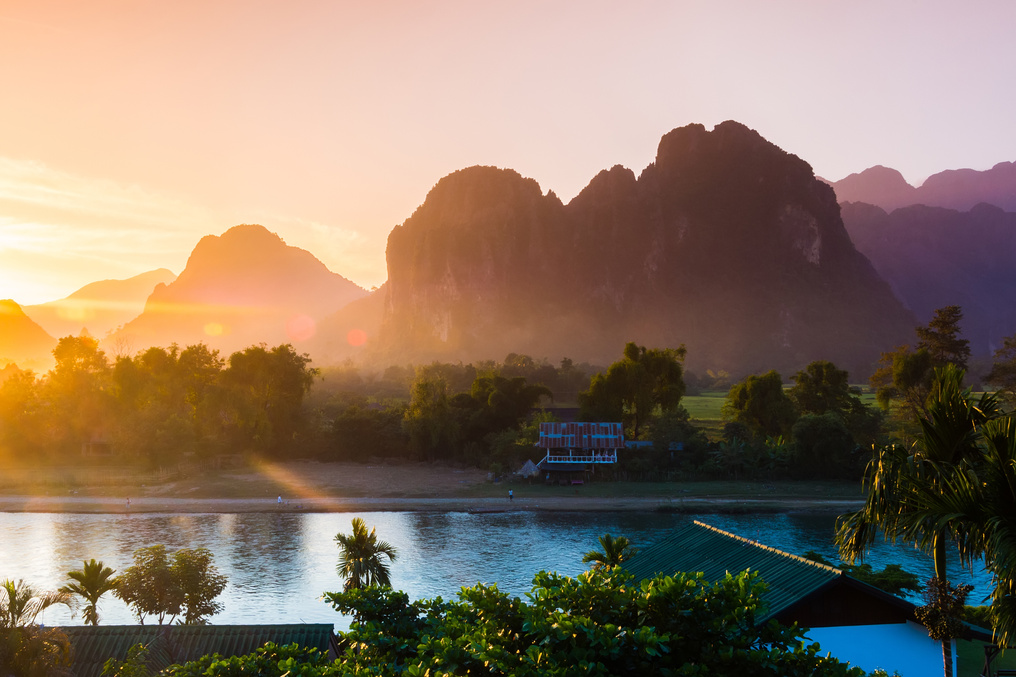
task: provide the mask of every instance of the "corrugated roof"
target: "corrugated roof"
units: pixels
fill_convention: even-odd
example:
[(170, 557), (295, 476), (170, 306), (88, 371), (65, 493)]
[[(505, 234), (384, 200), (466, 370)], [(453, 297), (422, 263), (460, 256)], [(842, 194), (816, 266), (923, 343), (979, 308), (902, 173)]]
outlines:
[(618, 422), (544, 422), (540, 424), (538, 446), (547, 449), (571, 448), (592, 449), (615, 449), (624, 448), (623, 425)]
[(768, 606), (766, 618), (773, 617), (785, 609), (845, 575), (842, 570), (805, 559), (696, 521), (680, 529), (671, 536), (639, 551), (625, 566), (639, 580), (651, 577), (659, 573), (671, 575), (677, 572), (702, 572), (708, 580), (715, 581), (724, 577), (727, 572), (734, 574), (747, 570), (757, 571), (768, 586), (764, 599)]
[(171, 664), (195, 660), (203, 656), (217, 653), (225, 657), (250, 654), (268, 642), (284, 645), (295, 643), (301, 646), (316, 648), (326, 653), (334, 647), (334, 629), (332, 624), (287, 624), (283, 625), (266, 625), (140, 626), (77, 626), (60, 628), (70, 639), (74, 652), (73, 670), (76, 677), (99, 677), (105, 662), (111, 658), (126, 660), (129, 649), (136, 644), (143, 644), (149, 647), (149, 661), (152, 668), (161, 669)]

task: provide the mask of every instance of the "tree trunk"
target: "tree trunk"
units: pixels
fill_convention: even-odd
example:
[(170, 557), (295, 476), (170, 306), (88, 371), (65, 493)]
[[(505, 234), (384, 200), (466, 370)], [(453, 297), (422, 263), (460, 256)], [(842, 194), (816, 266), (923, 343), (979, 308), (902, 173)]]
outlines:
[[(946, 542), (945, 535), (940, 532), (935, 535), (933, 547), (933, 555), (935, 571), (935, 576), (947, 586), (946, 563), (946, 552), (945, 548)], [(953, 667), (951, 639), (942, 639), (942, 648), (944, 677), (953, 677)]]

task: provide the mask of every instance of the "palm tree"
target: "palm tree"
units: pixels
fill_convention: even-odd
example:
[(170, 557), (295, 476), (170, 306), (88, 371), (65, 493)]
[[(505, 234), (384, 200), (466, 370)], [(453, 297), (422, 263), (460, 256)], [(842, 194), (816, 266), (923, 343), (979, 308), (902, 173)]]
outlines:
[[(979, 464), (981, 456), (982, 426), (1000, 415), (997, 399), (987, 394), (975, 402), (969, 390), (962, 387), (963, 370), (951, 364), (936, 370), (925, 414), (920, 420), (921, 431), (910, 450), (897, 444), (884, 447), (868, 466), (865, 478), (868, 493), (865, 505), (859, 511), (839, 517), (836, 537), (842, 559), (850, 563), (861, 558), (880, 533), (888, 541), (910, 543), (932, 555), (937, 579), (947, 589), (946, 551), (950, 541), (959, 546), (961, 557), (968, 557), (970, 535), (934, 508), (938, 500), (952, 493), (955, 475)], [(951, 639), (943, 639), (943, 659), (947, 676), (952, 674)]]
[(72, 608), (72, 598), (68, 593), (60, 592), (48, 592), (38, 591), (23, 580), (16, 582), (10, 579), (5, 579), (0, 584), (0, 629), (10, 630), (16, 628), (23, 628), (34, 624), (37, 616), (54, 604), (62, 604)]
[(582, 563), (592, 563), (592, 569), (612, 568), (620, 565), (638, 552), (632, 545), (626, 536), (613, 537), (608, 533), (600, 537), (599, 541), (603, 550), (602, 552), (594, 550), (584, 554)]
[(99, 618), (97, 610), (98, 601), (102, 595), (115, 589), (118, 581), (112, 577), (115, 571), (92, 558), (89, 562), (84, 561), (82, 570), (71, 571), (67, 574), (74, 582), (60, 588), (60, 592), (78, 595), (86, 601), (83, 614), (85, 623), (97, 627)]
[(390, 562), (395, 562), (397, 555), (397, 549), (386, 541), (378, 541), (373, 527), (368, 533), (366, 524), (362, 518), (357, 517), (352, 519), (352, 535), (340, 533), (334, 537), (340, 548), (340, 553), (337, 571), (340, 576), (345, 578), (345, 589), (350, 590), (374, 585), (390, 587), (390, 572), (389, 563), (382, 560), (386, 556)]
[(983, 557), (986, 567), (992, 572), (995, 588), (992, 593), (991, 614), (997, 645), (1008, 646), (1016, 642), (1016, 416), (1010, 415), (984, 423), (982, 427), (982, 456), (976, 465), (972, 464), (944, 480), (944, 490), (936, 493), (924, 489), (922, 495), (913, 501), (913, 510), (923, 512), (917, 516), (922, 519), (936, 519), (941, 530), (947, 530), (954, 534), (962, 563), (967, 566), (975, 559)]

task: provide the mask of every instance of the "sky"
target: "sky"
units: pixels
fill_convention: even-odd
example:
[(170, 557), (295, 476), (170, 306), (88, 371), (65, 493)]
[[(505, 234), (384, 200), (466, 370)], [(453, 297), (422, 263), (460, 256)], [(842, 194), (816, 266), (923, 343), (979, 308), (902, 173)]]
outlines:
[(1012, 41), (1016, 1), (832, 0), (504, 1), (178, 0), (0, 0), (0, 296), (28, 305), (62, 298), (93, 280), (125, 278), (160, 267), (180, 273), (198, 239), (242, 223), (259, 223), (321, 259), (330, 269), (369, 289), (387, 279), (384, 251), (389, 231), (409, 217), (441, 176), (475, 164), (512, 168), (569, 201), (601, 170), (621, 163), (638, 173), (653, 161), (660, 136), (679, 126), (737, 120), (810, 163), (818, 175), (834, 181), (877, 164), (897, 168), (915, 186), (937, 171), (1016, 160), (1016, 53)]

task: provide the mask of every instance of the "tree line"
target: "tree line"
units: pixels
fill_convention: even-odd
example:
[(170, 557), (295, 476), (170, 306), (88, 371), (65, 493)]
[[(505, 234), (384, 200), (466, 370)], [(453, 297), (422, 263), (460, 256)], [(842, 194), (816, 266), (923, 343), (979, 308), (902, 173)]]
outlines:
[[(685, 349), (626, 345), (617, 361), (603, 369), (563, 359), (558, 367), (512, 352), (501, 362), (393, 366), (378, 374), (365, 373), (348, 364), (319, 370), (289, 345), (253, 346), (224, 358), (203, 344), (157, 348), (111, 360), (90, 337), (63, 337), (54, 351), (57, 366), (42, 376), (10, 366), (0, 372), (0, 458), (79, 459), (84, 450), (161, 465), (225, 454), (251, 453), (283, 458), (353, 461), (402, 458), (473, 465), (502, 475), (532, 458), (540, 422), (554, 420), (556, 407), (576, 407), (579, 420), (623, 421), (627, 438), (653, 443), (650, 448), (621, 456), (620, 464), (597, 475), (603, 479), (704, 479), (859, 478), (874, 449), (896, 438), (912, 440), (934, 368), (950, 363), (964, 366), (969, 350), (959, 333), (960, 308), (949, 306), (938, 311), (928, 326), (916, 328), (916, 342), (885, 354), (871, 382), (882, 408), (866, 406), (846, 371), (827, 361), (815, 361), (791, 377), (789, 389), (778, 372), (751, 375), (729, 386), (729, 374), (692, 375), (684, 369)], [(682, 404), (685, 394), (705, 385), (727, 384), (723, 430), (709, 433), (695, 425)], [(1006, 339), (987, 378), (1011, 398), (1016, 392), (1016, 336)]]
[(123, 356), (111, 361), (91, 336), (62, 337), (53, 352), (57, 364), (43, 376), (8, 366), (0, 376), (0, 457), (62, 460), (80, 458), (83, 453), (115, 455), (159, 465), (175, 462), (189, 456), (201, 457), (245, 451), (278, 455), (300, 446), (306, 430), (303, 400), (316, 374), (307, 356), (296, 353), (291, 345), (253, 346), (224, 358), (204, 345), (153, 347), (133, 357)]

